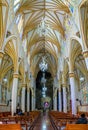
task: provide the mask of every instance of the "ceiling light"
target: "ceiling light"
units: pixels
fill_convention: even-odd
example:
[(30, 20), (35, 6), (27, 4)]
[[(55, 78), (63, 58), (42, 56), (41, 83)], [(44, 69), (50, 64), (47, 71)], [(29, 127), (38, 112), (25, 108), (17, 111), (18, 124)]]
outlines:
[(42, 19), (39, 25), (38, 24), (37, 32), (41, 38), (41, 36), (45, 36), (48, 35), (48, 34), (51, 30), (48, 24), (47, 25), (47, 20), (44, 18), (42, 18)]
[(39, 65), (40, 70), (44, 72), (48, 69), (48, 65), (45, 60), (45, 57), (42, 57), (42, 60), (40, 64)]

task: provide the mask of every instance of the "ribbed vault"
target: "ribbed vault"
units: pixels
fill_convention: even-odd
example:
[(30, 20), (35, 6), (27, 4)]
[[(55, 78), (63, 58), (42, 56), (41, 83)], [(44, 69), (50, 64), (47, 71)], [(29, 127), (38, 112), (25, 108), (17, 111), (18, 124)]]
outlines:
[[(64, 29), (63, 25), (64, 21), (64, 17), (66, 13), (69, 13), (69, 9), (68, 8), (62, 1), (58, 0), (26, 0), (21, 3), (20, 7), (17, 12), (16, 14), (23, 14), (24, 23), (23, 34), (23, 39), (24, 39), (26, 35), (27, 40), (28, 38), (27, 47), (27, 53), (28, 55), (30, 51), (30, 60), (32, 72), (35, 72), (35, 74), (39, 69), (38, 65), (41, 60), (41, 57), (44, 55), (46, 55), (47, 58), (46, 59), (49, 65), (49, 70), (47, 71), (51, 71), (53, 75), (56, 73), (58, 64), (58, 60), (57, 62), (58, 56), (61, 50), (61, 44), (59, 40), (59, 37), (64, 37)], [(49, 31), (48, 35), (44, 36), (39, 36), (37, 32), (38, 25), (39, 25), (43, 17), (44, 18), (46, 19), (46, 24), (49, 25), (50, 30)], [(36, 72), (34, 71), (36, 70)], [(54, 73), (53, 71), (54, 69)]]

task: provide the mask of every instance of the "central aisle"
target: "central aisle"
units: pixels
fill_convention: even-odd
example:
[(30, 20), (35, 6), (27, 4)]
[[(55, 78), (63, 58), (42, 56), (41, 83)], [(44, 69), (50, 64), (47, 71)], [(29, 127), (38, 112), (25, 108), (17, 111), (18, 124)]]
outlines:
[(54, 128), (53, 128), (48, 115), (47, 113), (43, 115), (43, 113), (41, 113), (41, 115), (36, 124), (35, 123), (35, 128), (34, 126), (33, 130), (54, 130)]

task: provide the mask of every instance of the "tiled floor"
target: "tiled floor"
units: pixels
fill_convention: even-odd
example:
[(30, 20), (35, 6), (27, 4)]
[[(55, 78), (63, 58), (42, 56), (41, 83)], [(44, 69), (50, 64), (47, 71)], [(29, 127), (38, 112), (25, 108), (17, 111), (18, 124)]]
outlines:
[(54, 128), (53, 128), (47, 113), (43, 115), (42, 113), (36, 124), (33, 130), (54, 130)]

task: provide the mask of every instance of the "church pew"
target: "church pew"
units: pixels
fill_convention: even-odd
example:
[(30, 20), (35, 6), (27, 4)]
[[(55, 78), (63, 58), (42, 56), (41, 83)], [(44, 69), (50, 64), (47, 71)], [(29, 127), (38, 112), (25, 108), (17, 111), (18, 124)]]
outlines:
[(63, 130), (88, 130), (88, 124), (67, 124), (65, 129)]
[(40, 112), (32, 111), (34, 112), (29, 112), (29, 113), (28, 117), (27, 115), (25, 115), (17, 116), (19, 115), (13, 116), (1, 117), (0, 119), (0, 123), (5, 124), (16, 124), (16, 123), (21, 125), (22, 128), (26, 128), (24, 129), (27, 130), (32, 126), (34, 125), (34, 123), (40, 114)]
[(12, 114), (10, 113), (12, 112), (0, 112), (0, 117), (6, 117)]
[(0, 124), (0, 130), (22, 130), (21, 126), (19, 125), (21, 124)]
[(75, 124), (75, 123), (78, 119), (79, 118), (72, 115), (72, 114), (61, 112), (55, 111), (51, 111), (53, 112), (49, 112), (49, 115), (51, 119), (52, 124), (56, 127), (58, 127), (56, 128), (60, 130), (66, 127), (66, 123), (67, 125), (68, 123), (71, 124)]

